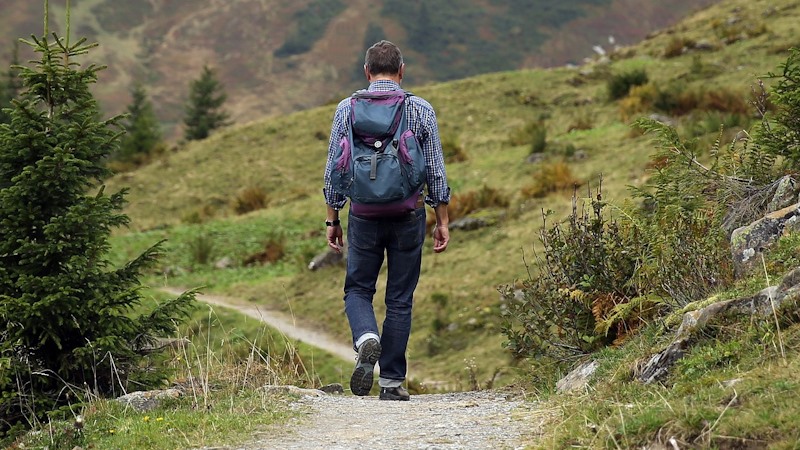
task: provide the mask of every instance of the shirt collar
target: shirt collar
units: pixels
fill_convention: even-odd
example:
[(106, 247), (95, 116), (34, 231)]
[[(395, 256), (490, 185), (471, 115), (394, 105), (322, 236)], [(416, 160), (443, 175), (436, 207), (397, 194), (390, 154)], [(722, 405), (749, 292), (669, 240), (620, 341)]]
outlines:
[(383, 92), (387, 91), (400, 90), (401, 88), (399, 84), (393, 81), (389, 80), (377, 80), (372, 82), (369, 86), (368, 91), (375, 92)]

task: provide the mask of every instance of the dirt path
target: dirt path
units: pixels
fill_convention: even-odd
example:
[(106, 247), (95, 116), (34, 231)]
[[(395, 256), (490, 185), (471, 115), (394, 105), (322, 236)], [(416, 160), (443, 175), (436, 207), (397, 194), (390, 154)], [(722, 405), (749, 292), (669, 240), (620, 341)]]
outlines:
[(252, 442), (235, 448), (239, 450), (260, 450), (275, 449), (298, 450), (324, 449), (337, 450), (366, 449), (520, 449), (535, 443), (545, 419), (555, 412), (538, 409), (535, 402), (525, 400), (521, 395), (492, 391), (479, 391), (442, 394), (413, 396), (409, 402), (381, 401), (374, 397), (357, 397), (349, 395), (304, 396), (292, 405), (304, 415), (286, 425), (269, 429), (255, 436)]
[[(535, 402), (527, 400), (518, 392), (485, 391), (414, 395), (409, 402), (381, 401), (374, 397), (358, 397), (348, 394), (327, 394), (314, 390), (307, 390), (290, 406), (300, 412), (300, 417), (278, 427), (272, 427), (252, 437), (246, 445), (234, 447), (214, 447), (214, 450), (260, 450), (279, 449), (292, 450), (411, 449), (437, 450), (484, 449), (520, 449), (533, 444), (540, 433), (544, 422), (554, 411), (541, 410)], [(198, 294), (196, 299), (209, 304), (233, 309), (270, 325), (292, 339), (305, 342), (338, 356), (347, 361), (353, 361), (354, 351), (347, 345), (315, 330), (298, 326), (290, 316), (278, 312), (264, 310), (236, 299), (214, 295)], [(170, 295), (179, 295), (184, 291), (177, 288), (161, 288)]]
[[(298, 326), (292, 317), (280, 312), (262, 309), (255, 305), (246, 303), (237, 299), (215, 295), (197, 294), (197, 300), (209, 304), (237, 310), (241, 313), (259, 320), (279, 331), (290, 339), (301, 341), (326, 351), (347, 361), (354, 362), (355, 353), (352, 348), (345, 342), (333, 339), (329, 336), (314, 329)], [(179, 288), (166, 287), (158, 289), (173, 295), (179, 295), (185, 291)]]

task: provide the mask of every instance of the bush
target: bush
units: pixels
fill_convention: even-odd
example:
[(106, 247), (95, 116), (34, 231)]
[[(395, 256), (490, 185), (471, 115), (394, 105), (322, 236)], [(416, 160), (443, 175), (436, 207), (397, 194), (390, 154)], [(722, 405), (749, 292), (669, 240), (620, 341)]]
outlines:
[(613, 101), (620, 99), (628, 95), (632, 87), (646, 84), (648, 81), (648, 76), (645, 70), (641, 69), (638, 69), (620, 74), (612, 75), (607, 84), (607, 88), (609, 99)]
[(265, 208), (268, 203), (267, 193), (261, 188), (257, 186), (251, 186), (241, 190), (234, 199), (232, 207), (236, 214), (244, 214), (261, 209)]
[[(451, 222), (459, 218), (464, 217), (475, 211), (486, 208), (507, 208), (510, 203), (508, 196), (500, 190), (486, 185), (483, 185), (480, 189), (452, 195), (451, 200), (448, 206), (448, 214)], [(427, 221), (427, 228), (430, 231), (435, 223), (435, 216), (428, 214)]]
[(529, 123), (514, 131), (509, 137), (509, 144), (514, 146), (523, 145), (531, 145), (531, 154), (544, 152), (547, 145), (547, 132), (545, 124), (542, 120), (538, 120)]
[(540, 198), (552, 193), (567, 190), (573, 190), (582, 183), (572, 174), (569, 164), (563, 161), (542, 164), (534, 175), (534, 183), (522, 189), (522, 193), (525, 197), (532, 198)]
[[(508, 339), (506, 346), (518, 357), (546, 356), (560, 360), (567, 360), (590, 352), (613, 341), (620, 334), (624, 334), (625, 327), (609, 328), (609, 333), (598, 329), (598, 325), (613, 308), (639, 295), (635, 284), (630, 283), (637, 270), (636, 254), (627, 249), (638, 246), (637, 235), (603, 216), (604, 205), (599, 192), (591, 204), (591, 211), (574, 209), (564, 226), (543, 227), (540, 236), (544, 254), (535, 259), (536, 276), (525, 281), (520, 292), (509, 286), (501, 288), (505, 309), (503, 330)], [(619, 321), (622, 325), (631, 322), (638, 325), (636, 321)], [(573, 196), (573, 206), (578, 201)]]
[(462, 146), (454, 135), (450, 133), (441, 135), (441, 140), (445, 163), (453, 163), (466, 161), (468, 159), (467, 155)]
[[(763, 124), (758, 133), (759, 139), (768, 153), (785, 158), (785, 167), (795, 172), (800, 170), (800, 48), (792, 48), (786, 62), (781, 65), (782, 75), (768, 74), (772, 78), (780, 78), (776, 84), (769, 98), (758, 98), (757, 103), (759, 111), (763, 118)], [(770, 100), (775, 110), (773, 118), (769, 115), (769, 104)]]
[(664, 50), (664, 58), (671, 58), (681, 56), (684, 52), (686, 48), (690, 48), (694, 46), (694, 41), (690, 39), (675, 36), (668, 43)]

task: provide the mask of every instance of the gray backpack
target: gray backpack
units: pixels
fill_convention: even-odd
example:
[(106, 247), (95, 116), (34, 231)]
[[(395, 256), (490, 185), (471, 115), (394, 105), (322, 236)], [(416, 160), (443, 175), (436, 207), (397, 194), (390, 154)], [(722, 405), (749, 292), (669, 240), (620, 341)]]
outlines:
[(407, 99), (411, 94), (401, 90), (385, 92), (369, 92), (362, 89), (351, 96), (351, 113), (349, 119), (348, 135), (342, 139), (333, 160), (334, 167), (330, 170), (333, 190), (350, 198), (352, 213), (364, 217), (387, 217), (403, 215), (414, 210), (420, 193), (426, 179), (426, 166), (423, 151), (415, 135), (408, 127), (405, 111)]

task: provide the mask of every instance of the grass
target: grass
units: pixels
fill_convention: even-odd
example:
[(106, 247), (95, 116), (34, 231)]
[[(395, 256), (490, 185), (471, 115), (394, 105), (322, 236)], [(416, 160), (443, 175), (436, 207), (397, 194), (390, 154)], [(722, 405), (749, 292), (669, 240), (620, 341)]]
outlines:
[[(674, 440), (680, 448), (797, 447), (800, 329), (796, 324), (781, 329), (786, 358), (782, 356), (771, 321), (730, 321), (701, 335), (664, 385), (643, 385), (633, 379), (634, 367), (670, 341), (660, 324), (652, 324), (618, 348), (607, 348), (594, 355), (601, 364), (587, 394), (563, 395), (552, 392), (561, 370), (545, 361), (514, 361), (501, 348), (499, 286), (528, 276), (523, 259), (538, 249), (537, 239), (543, 211), (554, 210), (553, 221), (566, 216), (571, 192), (557, 192), (533, 200), (522, 193), (543, 165), (524, 163), (531, 146), (508, 142), (513, 132), (544, 116), (549, 144), (583, 150), (587, 158), (567, 162), (571, 174), (592, 190), (602, 173), (604, 199), (620, 203), (628, 198), (628, 186), (644, 183), (653, 144), (621, 120), (618, 104), (606, 101), (607, 74), (643, 68), (656, 86), (682, 79), (688, 87), (719, 86), (745, 92), (757, 77), (774, 70), (784, 57), (775, 44), (794, 40), (799, 9), (791, 2), (727, 0), (613, 58), (609, 65), (594, 63), (579, 69), (562, 68), (497, 73), (439, 85), (410, 87), (436, 107), (441, 126), (468, 157), (447, 167), (454, 194), (486, 189), (507, 200), (490, 228), (452, 233), (449, 251), (435, 255), (426, 245), (414, 312), (414, 329), (409, 347), (409, 377), (423, 381), (441, 381), (449, 390), (528, 382), (552, 417), (532, 447), (634, 448)], [(112, 240), (113, 260), (121, 263), (159, 240), (166, 239), (161, 267), (145, 280), (149, 286), (203, 287), (204, 291), (244, 299), (263, 307), (288, 312), (301, 321), (348, 342), (349, 334), (342, 303), (343, 268), (335, 266), (311, 273), (305, 267), (312, 256), (325, 249), (321, 180), (333, 104), (295, 114), (238, 125), (164, 155), (152, 165), (108, 180), (109, 190), (131, 187), (127, 212), (133, 220), (131, 229), (118, 232)], [(292, 415), (281, 398), (267, 397), (256, 388), (265, 383), (289, 383), (307, 386), (341, 382), (348, 367), (324, 353), (289, 341), (258, 323), (221, 310), (204, 308), (179, 333), (192, 338), (192, 344), (169, 358), (177, 382), (194, 387), (182, 398), (145, 414), (122, 409), (114, 403), (97, 399), (78, 411), (85, 415), (84, 441), (70, 441), (70, 422), (56, 422), (27, 445), (70, 448), (90, 442), (98, 448), (163, 448), (156, 445), (204, 446), (235, 442), (270, 424), (282, 424)], [(781, 12), (764, 18), (766, 32), (702, 54), (705, 79), (694, 73), (696, 53), (664, 59), (662, 55), (676, 32), (695, 41), (715, 38), (715, 21), (734, 13), (744, 17), (760, 17), (771, 5)], [(799, 264), (797, 237), (779, 244), (767, 265), (771, 275), (781, 273)], [(248, 186), (259, 186), (270, 199), (268, 207), (239, 216), (229, 205)], [(247, 267), (242, 263), (271, 242), (284, 242), (284, 256), (274, 263)], [(719, 298), (741, 295), (764, 287), (762, 279), (751, 279)], [(592, 124), (589, 130), (569, 130), (577, 116)], [(213, 264), (226, 257), (232, 261), (230, 268), (218, 269)], [(386, 283), (384, 271), (377, 285), (379, 293)], [(376, 309), (382, 315), (381, 296), (376, 296)]]
[[(167, 400), (154, 410), (138, 412), (115, 401), (95, 398), (89, 394), (88, 402), (71, 406), (66, 419), (57, 419), (41, 426), (39, 432), (29, 434), (15, 442), (11, 448), (43, 448), (72, 450), (75, 446), (87, 448), (131, 448), (164, 449), (195, 448), (243, 443), (256, 433), (284, 423), (299, 413), (288, 405), (291, 396), (274, 394), (262, 389), (266, 385), (292, 385), (317, 389), (324, 383), (343, 382), (351, 363), (300, 342), (294, 342), (257, 320), (249, 318), (231, 310), (201, 304), (187, 322), (176, 331), (175, 337), (186, 341), (166, 351), (164, 363), (172, 373), (171, 386), (183, 391), (182, 397)], [(152, 302), (165, 298), (165, 294), (151, 291), (145, 298)], [(80, 415), (83, 419), (82, 430), (76, 430), (74, 417)]]
[[(411, 376), (425, 380), (443, 380), (452, 386), (470, 387), (473, 378), (485, 385), (498, 371), (497, 385), (515, 382), (528, 363), (512, 360), (501, 348), (498, 287), (528, 276), (523, 257), (538, 249), (538, 232), (543, 211), (554, 210), (553, 220), (567, 216), (571, 192), (558, 192), (533, 200), (522, 194), (542, 165), (525, 163), (531, 146), (509, 144), (511, 134), (543, 116), (549, 142), (561, 149), (571, 145), (585, 153), (586, 158), (567, 162), (572, 176), (586, 184), (579, 193), (595, 188), (602, 173), (604, 200), (623, 203), (628, 197), (628, 187), (645, 182), (653, 144), (620, 118), (619, 104), (606, 100), (609, 74), (646, 69), (650, 82), (661, 87), (678, 80), (693, 89), (721, 86), (741, 93), (785, 59), (785, 54), (775, 50), (775, 42), (789, 42), (797, 32), (798, 9), (790, 2), (729, 0), (707, 9), (683, 23), (612, 56), (610, 63), (595, 62), (582, 67), (496, 73), (437, 85), (408, 87), (434, 105), (442, 129), (461, 146), (467, 158), (446, 167), (454, 194), (488, 187), (510, 200), (501, 219), (481, 230), (452, 233), (448, 252), (434, 255), (426, 244), (420, 283), (415, 295), (414, 328), (409, 348)], [(313, 255), (326, 249), (322, 223), (324, 206), (320, 191), (327, 140), (319, 138), (326, 135), (334, 108), (332, 104), (286, 116), (268, 118), (228, 128), (201, 142), (192, 142), (145, 168), (109, 180), (109, 190), (130, 186), (128, 213), (133, 220), (131, 229), (116, 234), (112, 246), (121, 261), (159, 239), (167, 239), (163, 272), (154, 273), (149, 283), (190, 287), (205, 285), (205, 290), (251, 301), (261, 306), (293, 313), (298, 319), (348, 342), (349, 334), (342, 303), (343, 268), (335, 267), (313, 272), (304, 269)], [(730, 16), (759, 17), (772, 6), (780, 13), (764, 16), (766, 32), (705, 53), (686, 54), (667, 59), (662, 55), (676, 32), (691, 40), (716, 39), (714, 21)], [(270, 197), (269, 207), (238, 217), (228, 205), (246, 186), (260, 186)], [(264, 241), (277, 237), (286, 242), (286, 254), (278, 263), (244, 268), (238, 262), (263, 249)], [(212, 237), (212, 262), (228, 256), (235, 262), (231, 269), (214, 269), (210, 264), (196, 264), (188, 245), (201, 234)], [(432, 355), (429, 351), (431, 337), (453, 341), (452, 351)], [(591, 123), (591, 130), (568, 130), (578, 116)], [(445, 294), (449, 307), (441, 314), (433, 298)], [(457, 331), (458, 335), (440, 336), (441, 322)], [(718, 68), (697, 76), (698, 54), (704, 67)], [(205, 223), (184, 223), (183, 217), (206, 217)], [(472, 375), (464, 369), (466, 361), (475, 361)], [(378, 283), (378, 292), (385, 286), (385, 271)], [(469, 345), (462, 348), (456, 341), (468, 338)], [(382, 300), (380, 293), (375, 300), (380, 314)]]

